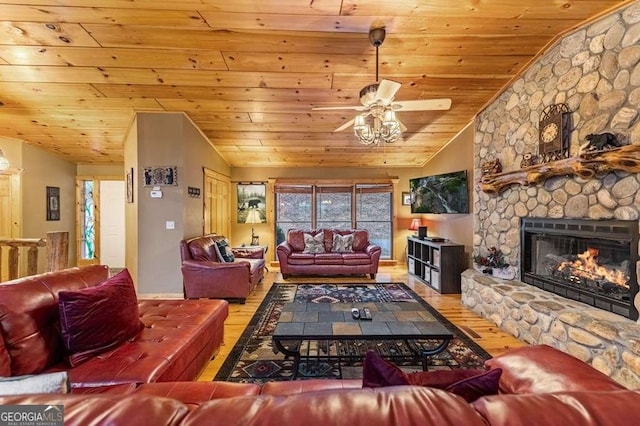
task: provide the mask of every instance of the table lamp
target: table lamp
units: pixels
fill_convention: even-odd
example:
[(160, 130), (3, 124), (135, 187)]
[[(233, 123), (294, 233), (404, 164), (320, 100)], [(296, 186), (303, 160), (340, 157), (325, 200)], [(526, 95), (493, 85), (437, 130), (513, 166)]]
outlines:
[(252, 236), (251, 245), (259, 245), (259, 236), (255, 234), (254, 227), (253, 225), (257, 223), (261, 223), (260, 216), (258, 210), (250, 210), (249, 212), (245, 223), (250, 223), (252, 226), (252, 231), (251, 238)]
[[(421, 220), (418, 218), (413, 218), (409, 228), (409, 230), (416, 231), (418, 231), (420, 226), (421, 226)], [(415, 236), (419, 235), (416, 233), (418, 232), (414, 233), (414, 237)]]

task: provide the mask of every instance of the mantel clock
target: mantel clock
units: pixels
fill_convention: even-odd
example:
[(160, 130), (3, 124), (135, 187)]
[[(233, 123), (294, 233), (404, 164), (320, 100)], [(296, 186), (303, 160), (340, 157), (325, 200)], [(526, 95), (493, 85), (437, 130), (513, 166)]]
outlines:
[(566, 104), (556, 104), (546, 107), (541, 113), (539, 125), (539, 156), (540, 162), (545, 162), (552, 161), (568, 157), (569, 152), (571, 125), (571, 112)]

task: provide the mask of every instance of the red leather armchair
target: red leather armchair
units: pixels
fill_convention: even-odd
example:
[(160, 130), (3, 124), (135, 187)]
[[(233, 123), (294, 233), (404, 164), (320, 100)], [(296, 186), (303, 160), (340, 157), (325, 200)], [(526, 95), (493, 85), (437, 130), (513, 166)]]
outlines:
[(249, 293), (264, 277), (265, 259), (243, 258), (237, 258), (232, 262), (225, 262), (219, 257), (219, 253), (216, 247), (216, 242), (227, 238), (213, 233), (208, 235), (182, 240), (180, 246), (184, 290), (185, 298), (189, 299), (198, 298), (211, 298), (237, 300), (243, 304)]

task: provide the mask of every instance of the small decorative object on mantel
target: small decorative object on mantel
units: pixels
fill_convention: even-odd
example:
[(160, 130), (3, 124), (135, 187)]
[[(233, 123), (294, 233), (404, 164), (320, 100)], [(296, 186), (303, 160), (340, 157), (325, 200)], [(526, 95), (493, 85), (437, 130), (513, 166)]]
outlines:
[(515, 268), (509, 265), (506, 261), (504, 255), (501, 250), (494, 247), (489, 247), (487, 256), (483, 256), (478, 253), (473, 255), (474, 269), (485, 274), (490, 274), (497, 278), (507, 279), (510, 280), (515, 278), (516, 272)]
[(587, 142), (580, 147), (580, 154), (587, 152), (603, 151), (606, 150), (624, 146), (624, 144), (620, 142), (617, 136), (612, 133), (607, 132), (599, 134), (590, 134), (586, 136)]
[(486, 175), (497, 174), (502, 172), (502, 165), (499, 159), (496, 158), (496, 159), (488, 161), (483, 162), (481, 166), (481, 172), (483, 176)]
[(538, 159), (537, 155), (535, 155), (529, 152), (524, 154), (520, 166), (522, 168), (524, 168), (537, 164)]

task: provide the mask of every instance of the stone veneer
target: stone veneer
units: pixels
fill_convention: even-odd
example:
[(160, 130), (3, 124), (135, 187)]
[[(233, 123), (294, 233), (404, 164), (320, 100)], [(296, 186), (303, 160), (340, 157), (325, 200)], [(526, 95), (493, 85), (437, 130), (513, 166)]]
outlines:
[[(477, 116), (476, 123), (474, 154), (474, 173), (476, 180), (481, 176), (480, 167), (483, 162), (499, 158), (505, 171), (518, 170), (524, 154), (538, 151), (538, 125), (540, 114), (546, 106), (556, 103), (566, 103), (572, 111), (574, 130), (571, 135), (570, 155), (576, 155), (587, 134), (609, 131), (620, 134), (631, 143), (640, 145), (640, 121), (637, 116), (640, 102), (640, 2), (636, 1), (629, 6), (602, 18), (564, 37), (542, 55), (491, 104)], [(640, 174), (615, 172), (588, 179), (561, 176), (548, 179), (544, 184), (527, 187), (514, 184), (497, 196), (486, 194), (475, 187), (474, 196), (474, 252), (494, 246), (502, 250), (511, 265), (519, 264), (520, 217), (576, 218), (636, 220), (640, 218)]]
[[(637, 116), (640, 102), (640, 1), (635, 1), (566, 35), (540, 56), (475, 119), (474, 176), (479, 180), (481, 163), (498, 158), (506, 171), (519, 170), (524, 154), (538, 152), (540, 114), (547, 105), (566, 102), (572, 112), (571, 157), (576, 155), (590, 133), (614, 132), (631, 144), (640, 145), (640, 121)], [(463, 303), (526, 341), (549, 343), (592, 363), (598, 369), (633, 387), (640, 387), (640, 342), (637, 338), (640, 328), (631, 321), (543, 291), (518, 281), (493, 283), (494, 279), (467, 270), (463, 276)], [(640, 219), (640, 174), (614, 172), (585, 179), (569, 176), (554, 177), (537, 186), (512, 185), (499, 195), (489, 195), (474, 187), (474, 252), (483, 252), (491, 246), (501, 248), (510, 264), (518, 266), (520, 253), (520, 221), (521, 217), (608, 219), (636, 220)], [(640, 298), (636, 297), (635, 305), (639, 308)], [(640, 277), (640, 261), (636, 268)], [(489, 309), (491, 299), (495, 306)]]
[(546, 344), (563, 350), (590, 364), (628, 388), (636, 389), (640, 388), (640, 328), (635, 322), (618, 315), (552, 294), (519, 281), (508, 281), (494, 278), (472, 270), (467, 270), (462, 275), (462, 303), (476, 313), (493, 321), (503, 330), (530, 344)]

